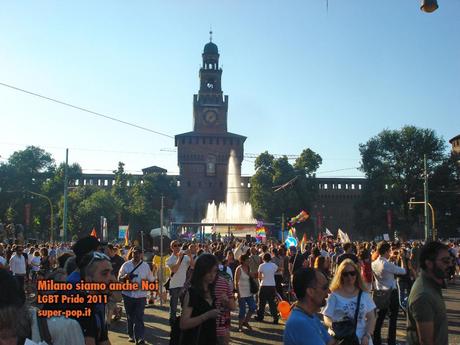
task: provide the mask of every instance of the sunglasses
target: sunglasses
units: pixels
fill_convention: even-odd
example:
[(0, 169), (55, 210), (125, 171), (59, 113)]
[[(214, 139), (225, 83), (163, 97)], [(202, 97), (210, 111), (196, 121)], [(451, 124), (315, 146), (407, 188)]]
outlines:
[(89, 266), (95, 261), (99, 261), (106, 260), (110, 262), (111, 261), (109, 257), (105, 254), (97, 251), (93, 251), (95, 252), (92, 252), (92, 257), (87, 266)]
[(180, 247), (180, 244), (175, 244), (171, 247)]
[(345, 277), (350, 276), (352, 277), (356, 276), (356, 271), (346, 271), (342, 272), (342, 277)]

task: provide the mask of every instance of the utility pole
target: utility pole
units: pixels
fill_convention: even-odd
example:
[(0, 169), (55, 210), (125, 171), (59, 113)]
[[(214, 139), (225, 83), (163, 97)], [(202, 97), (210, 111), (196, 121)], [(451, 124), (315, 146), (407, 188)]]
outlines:
[[(163, 271), (164, 271), (163, 262), (163, 221), (164, 201), (164, 197), (165, 196), (161, 195), (161, 200), (160, 221), (160, 278), (161, 276), (160, 281), (162, 280), (164, 276)], [(160, 302), (161, 308), (163, 305), (163, 283), (159, 283), (160, 296)]]
[(284, 217), (284, 213), (282, 213), (281, 220), (281, 225), (282, 241), (283, 245), (284, 243), (284, 229), (285, 231), (284, 226), (285, 222)]
[(67, 228), (68, 222), (67, 224), (68, 210), (68, 149), (66, 149), (66, 159), (65, 163), (64, 180), (64, 201), (63, 222), (63, 238), (64, 242), (67, 242)]
[(424, 210), (425, 230), (425, 241), (427, 241), (432, 238), (430, 234), (429, 223), (428, 202), (429, 202), (428, 197), (428, 179), (427, 168), (426, 153), (424, 156)]

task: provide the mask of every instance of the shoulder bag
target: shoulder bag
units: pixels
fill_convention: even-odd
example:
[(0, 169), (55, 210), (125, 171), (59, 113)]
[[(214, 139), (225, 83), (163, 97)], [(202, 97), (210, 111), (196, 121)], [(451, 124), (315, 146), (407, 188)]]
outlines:
[(334, 334), (334, 338), (338, 340), (338, 344), (343, 345), (359, 345), (360, 343), (358, 338), (356, 334), (356, 327), (357, 327), (360, 304), (362, 294), (362, 290), (360, 290), (358, 295), (357, 304), (355, 312), (354, 320), (346, 320), (334, 322), (332, 324), (332, 330)]
[[(377, 290), (375, 284), (374, 284), (374, 288), (372, 293), (372, 297), (377, 309), (381, 310), (388, 309), (390, 305), (392, 289), (382, 290)], [(373, 271), (374, 282), (378, 279), (377, 278), (374, 273)]]

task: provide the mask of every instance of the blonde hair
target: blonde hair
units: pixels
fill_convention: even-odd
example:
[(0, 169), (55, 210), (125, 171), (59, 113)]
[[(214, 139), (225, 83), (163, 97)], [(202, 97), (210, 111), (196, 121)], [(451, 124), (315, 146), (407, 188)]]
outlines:
[(356, 264), (350, 259), (344, 259), (338, 267), (336, 272), (331, 282), (330, 286), (330, 290), (333, 292), (339, 289), (343, 286), (342, 275), (343, 272), (346, 267), (349, 266), (353, 267), (356, 273), (355, 286), (360, 289), (366, 292), (368, 291), (367, 287), (366, 287), (362, 278), (360, 269), (357, 264)]

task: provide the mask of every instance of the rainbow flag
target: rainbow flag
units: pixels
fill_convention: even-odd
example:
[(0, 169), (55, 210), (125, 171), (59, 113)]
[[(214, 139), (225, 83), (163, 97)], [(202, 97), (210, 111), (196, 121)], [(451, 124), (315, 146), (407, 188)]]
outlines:
[(262, 228), (257, 228), (256, 231), (256, 236), (262, 237), (266, 237), (266, 232), (265, 227), (260, 227)]

